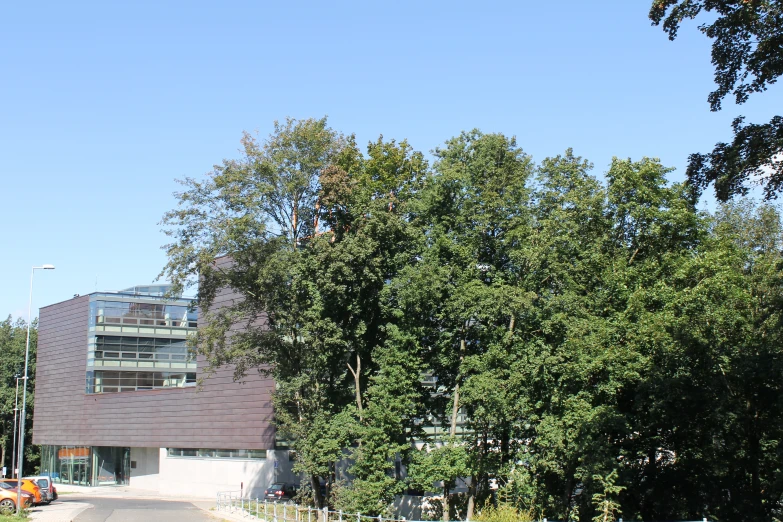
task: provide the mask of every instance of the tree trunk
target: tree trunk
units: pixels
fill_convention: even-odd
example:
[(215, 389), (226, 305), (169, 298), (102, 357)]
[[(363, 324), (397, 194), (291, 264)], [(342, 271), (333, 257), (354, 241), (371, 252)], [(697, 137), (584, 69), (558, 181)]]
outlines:
[(644, 477), (644, 481), (650, 485), (643, 496), (641, 506), (641, 512), (643, 520), (650, 520), (654, 519), (656, 514), (654, 508), (657, 492), (655, 486), (657, 483), (657, 445), (653, 442), (651, 446), (648, 448), (647, 455), (648, 462), (647, 463)]
[(355, 395), (358, 411), (360, 423), (363, 421), (363, 412), (361, 396), (360, 380), (361, 370), (361, 362), (360, 357), (358, 351), (356, 354), (356, 369), (355, 371), (348, 362), (347, 365), (348, 368), (354, 376), (355, 386)]
[(318, 236), (319, 232), (318, 227), (319, 229), (320, 204), (320, 197), (316, 202), (315, 206), (314, 227), (314, 237)]
[(460, 343), (460, 367), (458, 371), (457, 381), (454, 388), (453, 407), (451, 419), (450, 434), (451, 437), (455, 437), (456, 433), (457, 420), (459, 408), (459, 371), (464, 360), (464, 356), (466, 349), (466, 342), (463, 335), (463, 338)]
[(468, 489), (468, 500), (466, 518), (467, 522), (471, 520), (474, 514), (476, 494), (477, 492), (477, 481), (478, 479), (476, 475), (471, 476), (471, 481), (470, 485)]
[(449, 492), (449, 488), (444, 485), (443, 492), (444, 492), (443, 497), (443, 519), (442, 517), (443, 522), (449, 522), (450, 518), (450, 511)]
[(563, 495), (562, 499), (564, 504), (565, 510), (564, 520), (569, 520), (570, 512), (570, 506), (571, 494), (573, 487), (573, 477), (569, 470), (565, 486), (563, 491)]
[(294, 200), (292, 207), (291, 221), (292, 237), (293, 244), (295, 251), (299, 243), (298, 242), (297, 228), (298, 226), (298, 203)]
[(762, 500), (762, 491), (760, 477), (760, 461), (761, 449), (759, 438), (753, 429), (749, 438), (749, 458), (751, 482), (751, 492), (750, 499), (752, 507), (756, 520), (762, 520), (766, 518)]
[(459, 383), (457, 383), (454, 388), (453, 401), (453, 407), (451, 419), (450, 432), (450, 437), (455, 437), (456, 433), (457, 420), (459, 407)]
[(313, 491), (313, 497), (316, 508), (320, 509), (324, 507), (324, 500), (321, 494), (320, 485), (320, 481), (317, 475), (311, 475), (310, 478), (311, 483), (311, 487)]

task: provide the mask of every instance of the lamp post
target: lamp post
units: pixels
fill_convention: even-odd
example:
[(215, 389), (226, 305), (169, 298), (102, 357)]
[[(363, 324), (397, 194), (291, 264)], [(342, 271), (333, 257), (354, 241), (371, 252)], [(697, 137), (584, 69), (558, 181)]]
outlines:
[(14, 472), (16, 465), (16, 454), (17, 432), (17, 424), (18, 402), (18, 388), (20, 377), (17, 373), (15, 376), (16, 382), (15, 402), (14, 413), (14, 433), (13, 446), (11, 468), (11, 474), (12, 478), (15, 474)]
[(45, 264), (41, 266), (33, 266), (31, 271), (29, 303), (25, 355), (24, 373), (22, 378), (23, 382), (23, 397), (19, 425), (19, 451), (17, 457), (18, 470), (17, 479), (17, 501), (16, 506), (17, 514), (21, 513), (22, 491), (22, 482), (23, 470), (24, 440), (26, 409), (26, 398), (28, 375), (29, 352), (32, 304), (33, 278), (35, 271), (39, 269), (46, 270), (51, 270), (55, 269), (54, 265), (49, 264)]

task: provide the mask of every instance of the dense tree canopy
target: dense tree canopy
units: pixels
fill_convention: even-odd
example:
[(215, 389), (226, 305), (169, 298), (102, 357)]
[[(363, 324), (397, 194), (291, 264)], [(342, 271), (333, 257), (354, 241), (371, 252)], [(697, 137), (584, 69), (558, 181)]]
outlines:
[[(765, 91), (783, 72), (783, 3), (778, 0), (653, 0), (649, 16), (655, 25), (662, 23), (671, 40), (675, 38), (684, 20), (697, 18), (705, 11), (704, 18), (711, 21), (699, 26), (700, 31), (712, 40), (712, 62), (715, 67), (715, 81), (717, 88), (707, 96), (712, 111), (720, 110), (723, 99), (731, 94), (738, 105), (746, 102), (751, 94)], [(783, 165), (780, 155), (783, 150), (783, 117), (775, 116), (766, 124), (745, 124), (742, 116), (735, 118), (733, 125), (734, 139), (729, 143), (718, 143), (711, 153), (691, 155), (687, 172), (689, 182), (700, 191), (713, 183), (717, 198), (724, 202), (737, 195), (747, 195), (750, 186), (757, 184), (763, 187), (766, 200), (776, 198), (783, 187)]]
[[(440, 495), (442, 510), (432, 516), (471, 518), (493, 497), (514, 512), (541, 518), (588, 521), (597, 516), (649, 520), (769, 520), (780, 514), (783, 491), (783, 345), (782, 224), (776, 210), (742, 201), (722, 206), (712, 215), (697, 211), (695, 194), (688, 185), (667, 182), (668, 168), (655, 159), (614, 159), (602, 181), (592, 173), (592, 164), (570, 150), (537, 163), (510, 137), (472, 130), (446, 141), (431, 165), (407, 143), (379, 138), (361, 151), (353, 138), (331, 130), (325, 120), (289, 120), (262, 143), (246, 135), (244, 158), (223, 161), (205, 180), (186, 179), (180, 207), (163, 218), (173, 240), (164, 274), (179, 286), (198, 283), (198, 301), (209, 320), (194, 342), (213, 367), (234, 363), (237, 377), (256, 370), (273, 376), (277, 428), (297, 453), (296, 469), (307, 477), (301, 500), (372, 515), (388, 513), (393, 498), (409, 489)], [(215, 295), (228, 286), (245, 298), (230, 306), (215, 306)]]
[[(21, 319), (14, 321), (9, 317), (0, 322), (0, 359), (0, 449), (2, 464), (12, 470), (15, 465), (12, 461), (12, 455), (14, 443), (14, 413), (15, 403), (21, 410), (23, 380), (19, 381), (19, 394), (17, 399), (17, 376), (22, 377), (24, 370), (25, 347), (27, 338), (27, 323)], [(37, 448), (29, 443), (32, 430), (33, 399), (37, 337), (37, 319), (31, 324), (30, 337), (30, 351), (29, 382), (26, 413), (27, 424), (26, 426), (25, 469), (29, 469), (28, 465), (37, 465), (39, 454)]]

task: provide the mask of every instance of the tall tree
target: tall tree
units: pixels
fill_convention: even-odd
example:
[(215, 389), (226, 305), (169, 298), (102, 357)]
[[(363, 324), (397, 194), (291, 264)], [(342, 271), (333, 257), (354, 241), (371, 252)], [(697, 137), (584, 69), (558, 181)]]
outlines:
[[(328, 129), (325, 120), (287, 120), (263, 144), (244, 136), (245, 156), (239, 160), (225, 160), (206, 181), (185, 180), (187, 190), (179, 194), (180, 208), (165, 215), (164, 222), (175, 241), (166, 247), (170, 258), (163, 272), (177, 287), (198, 283), (198, 303), (207, 316), (207, 325), (198, 332), (197, 349), (213, 367), (233, 363), (237, 378), (254, 369), (274, 377), (277, 386), (273, 395), (277, 430), (291, 439), (298, 458), (294, 469), (307, 474), (316, 506), (334, 499), (321, 497), (321, 483), (326, 483), (328, 495), (337, 479), (337, 465), (354, 442), (361, 445), (365, 457), (371, 449), (388, 455), (388, 449), (372, 445), (371, 426), (381, 420), (367, 416), (379, 412), (373, 401), (389, 395), (377, 391), (391, 367), (380, 368), (373, 352), (390, 350), (382, 292), (399, 267), (412, 261), (410, 250), (416, 242), (404, 216), (406, 201), (428, 168), (422, 155), (404, 143), (378, 141), (369, 145), (367, 159), (359, 152), (353, 140)], [(216, 293), (227, 287), (239, 293), (242, 299), (228, 306), (214, 306)], [(399, 444), (400, 433), (389, 433), (386, 441)], [(229, 256), (230, 262), (214, 262), (218, 256)], [(415, 364), (404, 371), (418, 375)], [(376, 391), (366, 396), (368, 386)], [(391, 361), (381, 353), (380, 361)]]
[(781, 440), (783, 433), (781, 391), (781, 377), (783, 373), (781, 286), (783, 231), (778, 213), (770, 207), (754, 208), (746, 202), (722, 207), (713, 220), (711, 233), (699, 255), (688, 258), (672, 281), (682, 289), (669, 304), (668, 321), (677, 342), (672, 348), (672, 356), (679, 363), (669, 370), (670, 382), (667, 399), (688, 398), (678, 404), (688, 411), (663, 417), (676, 430), (671, 439), (676, 459), (675, 466), (684, 468), (681, 483), (693, 504), (688, 501), (686, 516), (707, 513), (720, 519), (769, 520), (783, 507), (783, 477), (780, 470)]
[[(198, 303), (209, 320), (197, 337), (197, 349), (213, 367), (233, 363), (237, 379), (254, 368), (274, 376), (278, 386), (274, 397), (277, 421), (283, 431), (298, 438), (298, 466), (310, 476), (316, 504), (321, 506), (320, 480), (328, 480), (345, 444), (341, 439), (343, 430), (334, 426), (343, 421), (333, 416), (351, 395), (344, 385), (346, 343), (334, 324), (323, 319), (324, 305), (309, 277), (312, 273), (310, 258), (324, 252), (329, 241), (316, 234), (320, 195), (320, 178), (331, 168), (341, 169), (340, 161), (357, 156), (353, 142), (330, 129), (325, 120), (287, 120), (285, 124), (275, 123), (274, 132), (262, 144), (246, 133), (242, 140), (245, 155), (240, 159), (223, 160), (205, 180), (184, 179), (185, 190), (178, 194), (179, 208), (164, 215), (163, 224), (174, 241), (165, 247), (169, 260), (161, 275), (167, 277), (177, 289), (198, 284)], [(212, 306), (219, 291), (228, 288), (238, 292), (243, 299), (224, 307)], [(304, 444), (308, 441), (321, 441), (320, 452)], [(230, 256), (230, 265), (214, 262), (221, 256)], [(310, 248), (301, 248), (306, 239)]]
[[(693, 19), (706, 12), (705, 18), (709, 21), (699, 26), (700, 31), (712, 40), (712, 62), (715, 67), (715, 81), (718, 87), (707, 96), (712, 111), (719, 111), (724, 98), (732, 93), (737, 104), (746, 102), (751, 94), (765, 91), (783, 72), (783, 4), (778, 0), (653, 0), (649, 16), (655, 25), (662, 24), (672, 41), (677, 36), (678, 30), (685, 19)], [(779, 157), (783, 149), (783, 116), (774, 116), (767, 124), (745, 124), (741, 115), (733, 121), (734, 139), (729, 143), (718, 143), (710, 154), (691, 154), (687, 171), (689, 182), (700, 190), (714, 183), (715, 194), (721, 202), (735, 196), (747, 194), (750, 185), (757, 184), (763, 187), (766, 200), (776, 198), (783, 186), (783, 164)]]
[[(477, 494), (489, 495), (488, 480), (510, 454), (509, 445), (514, 438), (504, 409), (484, 402), (479, 390), (503, 380), (503, 371), (493, 375), (486, 367), (498, 365), (507, 346), (506, 338), (514, 328), (514, 321), (529, 304), (530, 295), (515, 284), (520, 272), (510, 255), (514, 245), (524, 240), (529, 224), (527, 183), (533, 172), (532, 160), (517, 145), (515, 139), (499, 134), (484, 134), (474, 129), (448, 141), (444, 148), (436, 150), (435, 172), (427, 181), (413, 213), (414, 223), (420, 228), (425, 239), (425, 248), (416, 264), (402, 270), (395, 285), (400, 305), (418, 319), (408, 325), (415, 328), (428, 348), (427, 368), (447, 392), (436, 398), (433, 413), (444, 428), (444, 437), (455, 439), (461, 409), (477, 422), (464, 427), (475, 435), (462, 440), (469, 457), (470, 484), (468, 516), (472, 515)], [(453, 451), (432, 452), (430, 459), (454, 459)], [(498, 460), (489, 440), (505, 451)], [(444, 484), (444, 502), (448, 499), (449, 479)], [(440, 468), (436, 461), (429, 469), (450, 469), (450, 464)]]
[[(21, 412), (22, 400), (22, 394), (19, 388), (18, 401), (16, 397), (17, 383), (16, 377), (22, 377), (24, 367), (25, 351), (27, 332), (27, 323), (21, 319), (14, 321), (9, 317), (0, 322), (0, 352), (3, 356), (0, 360), (0, 442), (2, 466), (6, 466), (10, 469), (14, 469), (16, 464), (12, 459), (12, 453), (15, 436), (17, 448), (19, 447), (18, 434), (14, 434), (14, 409), (16, 404)], [(28, 389), (27, 418), (27, 430), (25, 434), (26, 439), (31, 436), (34, 397), (35, 367), (37, 340), (37, 320), (33, 320), (30, 333), (30, 360)], [(26, 444), (25, 466), (36, 465), (40, 457), (37, 448), (31, 444)], [(19, 384), (23, 385), (24, 381), (20, 379)]]

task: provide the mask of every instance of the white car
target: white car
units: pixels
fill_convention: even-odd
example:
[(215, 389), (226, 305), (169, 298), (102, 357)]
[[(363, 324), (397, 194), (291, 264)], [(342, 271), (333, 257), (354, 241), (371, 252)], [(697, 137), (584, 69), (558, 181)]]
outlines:
[(48, 504), (57, 499), (57, 494), (53, 482), (49, 476), (29, 476), (22, 479), (32, 480), (40, 489), (43, 503)]

